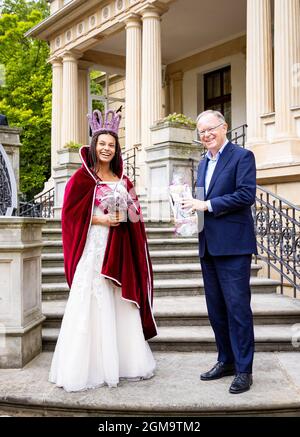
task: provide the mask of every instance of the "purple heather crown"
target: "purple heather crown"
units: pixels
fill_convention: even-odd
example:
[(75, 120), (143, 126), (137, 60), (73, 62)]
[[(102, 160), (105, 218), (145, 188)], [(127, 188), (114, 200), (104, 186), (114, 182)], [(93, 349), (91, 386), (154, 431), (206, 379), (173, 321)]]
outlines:
[(92, 132), (92, 136), (96, 134), (101, 133), (101, 131), (109, 131), (114, 133), (118, 136), (118, 131), (121, 118), (121, 114), (116, 112), (113, 110), (107, 110), (105, 114), (104, 119), (102, 113), (98, 110), (94, 110), (92, 115), (88, 115), (89, 124)]

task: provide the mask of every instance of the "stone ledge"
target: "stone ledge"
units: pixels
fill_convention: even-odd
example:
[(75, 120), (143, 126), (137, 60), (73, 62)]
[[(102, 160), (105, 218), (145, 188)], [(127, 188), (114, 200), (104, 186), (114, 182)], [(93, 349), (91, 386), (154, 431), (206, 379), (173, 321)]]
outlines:
[(156, 374), (151, 380), (136, 382), (121, 381), (118, 388), (112, 389), (106, 387), (75, 393), (68, 393), (48, 382), (48, 374), (52, 357), (52, 353), (43, 353), (21, 370), (0, 370), (0, 414), (9, 414), (17, 416), (132, 416), (180, 416), (223, 416), (300, 416), (300, 400), (299, 396), (300, 384), (300, 353), (256, 353), (254, 363), (254, 382), (251, 390), (238, 396), (230, 395), (228, 389), (233, 377), (228, 377), (215, 381), (204, 382), (199, 379), (199, 373), (208, 370), (215, 363), (216, 353), (155, 353), (157, 364)]

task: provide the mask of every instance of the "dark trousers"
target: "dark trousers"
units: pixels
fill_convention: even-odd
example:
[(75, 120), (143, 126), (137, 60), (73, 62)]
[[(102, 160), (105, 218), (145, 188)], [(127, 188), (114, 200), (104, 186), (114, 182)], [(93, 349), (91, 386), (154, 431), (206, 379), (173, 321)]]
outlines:
[(218, 360), (227, 363), (234, 363), (237, 372), (248, 373), (252, 373), (252, 367), (254, 351), (254, 342), (253, 319), (250, 303), (251, 297), (250, 289), (251, 259), (252, 255), (224, 256), (211, 256), (206, 249), (204, 257), (200, 258), (202, 269), (207, 307), (210, 322), (214, 332), (218, 351)]

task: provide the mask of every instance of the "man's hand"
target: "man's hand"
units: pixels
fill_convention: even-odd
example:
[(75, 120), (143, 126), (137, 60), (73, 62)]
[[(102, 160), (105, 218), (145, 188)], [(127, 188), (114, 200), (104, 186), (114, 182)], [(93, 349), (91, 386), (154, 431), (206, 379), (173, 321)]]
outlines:
[(208, 210), (207, 202), (205, 201), (200, 200), (196, 199), (191, 199), (187, 200), (183, 200), (182, 202), (182, 206), (184, 209), (188, 209), (193, 212), (196, 211), (200, 211), (204, 212), (204, 211)]

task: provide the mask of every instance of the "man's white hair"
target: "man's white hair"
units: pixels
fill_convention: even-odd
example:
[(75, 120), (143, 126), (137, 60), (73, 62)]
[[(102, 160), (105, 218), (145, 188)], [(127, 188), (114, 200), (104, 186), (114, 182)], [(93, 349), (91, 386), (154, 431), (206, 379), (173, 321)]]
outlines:
[(212, 110), (207, 110), (199, 114), (196, 121), (197, 123), (198, 124), (200, 120), (201, 119), (206, 116), (209, 115), (213, 115), (219, 119), (221, 123), (226, 123), (226, 121), (222, 113), (218, 111)]

